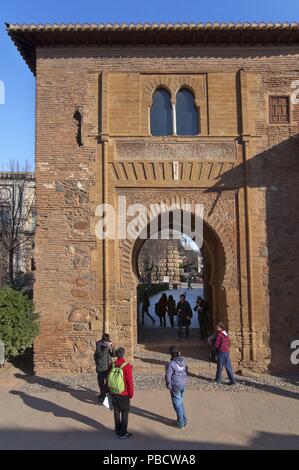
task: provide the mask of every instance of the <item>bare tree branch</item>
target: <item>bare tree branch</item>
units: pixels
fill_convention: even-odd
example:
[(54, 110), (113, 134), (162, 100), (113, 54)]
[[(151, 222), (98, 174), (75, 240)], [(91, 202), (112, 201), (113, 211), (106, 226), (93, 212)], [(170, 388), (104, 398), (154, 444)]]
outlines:
[[(14, 283), (15, 271), (15, 261), (19, 255), (19, 250), (21, 246), (25, 246), (34, 236), (33, 222), (35, 202), (34, 191), (32, 175), (27, 172), (20, 172), (20, 166), (17, 161), (11, 160), (9, 164), (10, 171), (3, 175), (5, 184), (0, 185), (0, 247), (2, 255), (7, 257), (10, 282)], [(26, 162), (26, 168), (30, 167)]]

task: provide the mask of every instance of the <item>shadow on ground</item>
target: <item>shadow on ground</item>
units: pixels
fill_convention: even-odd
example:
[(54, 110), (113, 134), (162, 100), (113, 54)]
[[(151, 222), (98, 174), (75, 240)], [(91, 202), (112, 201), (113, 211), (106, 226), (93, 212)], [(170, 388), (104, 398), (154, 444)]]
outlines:
[(292, 434), (279, 434), (263, 432), (257, 432), (253, 438), (251, 438), (247, 445), (230, 445), (219, 442), (196, 441), (196, 440), (185, 441), (181, 439), (172, 438), (166, 438), (157, 433), (148, 434), (141, 432), (134, 432), (134, 436), (128, 441), (121, 441), (109, 431), (109, 434), (104, 429), (96, 431), (77, 431), (71, 430), (67, 432), (35, 430), (30, 432), (17, 429), (2, 429), (0, 432), (0, 449), (35, 449), (48, 449), (57, 450), (61, 449), (70, 450), (78, 449), (83, 450), (91, 450), (95, 449), (102, 450), (128, 450), (132, 449), (153, 450), (253, 450), (294, 450), (299, 448), (299, 437)]

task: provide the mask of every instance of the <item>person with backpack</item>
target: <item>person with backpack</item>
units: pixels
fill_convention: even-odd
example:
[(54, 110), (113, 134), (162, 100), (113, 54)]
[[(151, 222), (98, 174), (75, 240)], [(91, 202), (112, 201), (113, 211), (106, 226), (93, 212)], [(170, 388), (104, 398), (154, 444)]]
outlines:
[(132, 366), (124, 359), (125, 353), (124, 348), (120, 347), (115, 352), (117, 359), (111, 366), (108, 376), (108, 387), (112, 397), (113, 408), (114, 412), (115, 430), (120, 439), (127, 439), (133, 436), (128, 431), (128, 423), (130, 408), (130, 401), (133, 397), (134, 392)]
[(183, 429), (187, 426), (188, 422), (185, 409), (183, 400), (184, 396), (184, 392), (187, 385), (187, 378), (188, 368), (185, 360), (182, 356), (178, 348), (172, 345), (169, 350), (171, 359), (166, 368), (166, 373), (165, 377), (167, 389), (170, 391), (172, 403), (174, 409), (177, 415), (177, 425), (179, 429)]
[(109, 334), (104, 333), (101, 340), (96, 342), (96, 349), (94, 355), (94, 359), (96, 364), (97, 378), (100, 391), (98, 398), (101, 404), (104, 400), (107, 392), (107, 373), (110, 368), (112, 361), (112, 357), (115, 357), (115, 352), (111, 342)]
[(183, 336), (183, 328), (185, 328), (185, 335), (188, 340), (190, 332), (190, 327), (192, 315), (192, 311), (191, 307), (189, 303), (186, 299), (185, 294), (180, 295), (180, 300), (177, 305), (178, 323), (178, 336), (179, 340), (181, 340)]
[(235, 385), (236, 382), (229, 355), (230, 344), (230, 340), (228, 334), (225, 330), (224, 323), (220, 321), (216, 327), (217, 334), (216, 335), (215, 345), (215, 349), (217, 357), (217, 367), (216, 378), (215, 380), (217, 384), (221, 385), (221, 379), (223, 367), (225, 367), (229, 380), (230, 380), (229, 385)]

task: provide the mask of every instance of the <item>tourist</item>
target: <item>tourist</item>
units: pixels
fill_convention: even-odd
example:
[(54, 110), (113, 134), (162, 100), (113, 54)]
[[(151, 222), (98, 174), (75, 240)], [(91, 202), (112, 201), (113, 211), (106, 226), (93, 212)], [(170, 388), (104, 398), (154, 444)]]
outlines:
[(217, 358), (217, 367), (216, 380), (217, 384), (221, 384), (221, 379), (223, 367), (225, 367), (228, 377), (230, 381), (229, 384), (233, 386), (236, 382), (229, 355), (230, 344), (230, 340), (228, 334), (225, 330), (224, 323), (219, 321), (216, 327), (217, 335), (216, 333), (215, 347)]
[(120, 347), (115, 352), (117, 359), (112, 365), (108, 377), (108, 384), (112, 399), (114, 413), (115, 429), (116, 434), (122, 439), (127, 439), (133, 436), (128, 431), (128, 423), (130, 408), (130, 401), (133, 397), (134, 388), (133, 383), (132, 366), (124, 359), (125, 353), (124, 348)]
[(115, 355), (114, 349), (110, 340), (110, 336), (106, 333), (102, 335), (102, 339), (96, 342), (96, 349), (94, 355), (94, 359), (96, 364), (97, 378), (100, 391), (98, 398), (101, 404), (104, 400), (107, 392), (107, 373), (112, 363), (112, 359)]
[(183, 328), (185, 328), (185, 337), (189, 339), (190, 331), (190, 327), (192, 315), (192, 311), (191, 307), (189, 303), (186, 299), (184, 294), (180, 295), (180, 300), (177, 305), (178, 323), (178, 338), (182, 340), (183, 334)]
[(187, 376), (188, 368), (185, 361), (177, 347), (171, 346), (169, 351), (171, 356), (171, 360), (166, 367), (166, 377), (165, 375), (167, 389), (170, 391), (173, 407), (177, 415), (177, 425), (180, 429), (184, 429), (187, 425), (187, 419), (183, 401), (184, 393), (187, 383)]
[(142, 315), (142, 325), (144, 325), (144, 320), (145, 314), (151, 319), (153, 326), (155, 323), (155, 319), (151, 316), (149, 312), (150, 302), (148, 291), (145, 291), (143, 296)]
[(200, 330), (201, 339), (203, 340), (207, 338), (208, 328), (208, 314), (209, 306), (207, 302), (200, 295), (199, 297), (198, 295), (196, 304), (193, 311), (197, 311)]
[(192, 277), (191, 272), (188, 276), (188, 290), (193, 289), (192, 286)]
[(160, 298), (160, 299), (158, 303), (158, 314), (160, 321), (160, 327), (164, 326), (165, 328), (166, 326), (166, 322), (167, 304), (167, 295), (164, 293), (163, 293)]
[(167, 306), (167, 309), (170, 322), (171, 328), (174, 328), (174, 318), (176, 315), (176, 303), (172, 295), (169, 295)]

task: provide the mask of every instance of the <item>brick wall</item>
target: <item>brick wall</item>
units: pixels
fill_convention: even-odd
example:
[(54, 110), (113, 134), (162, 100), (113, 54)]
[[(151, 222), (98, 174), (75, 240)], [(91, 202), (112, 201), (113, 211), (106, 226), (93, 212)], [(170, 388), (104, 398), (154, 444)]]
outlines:
[[(229, 232), (235, 254), (236, 282), (235, 287), (226, 286), (226, 296), (229, 300), (228, 320), (234, 341), (234, 361), (239, 367), (268, 368), (285, 370), (289, 368), (289, 342), (299, 336), (297, 317), (298, 295), (298, 211), (296, 205), (297, 161), (298, 106), (293, 107), (291, 124), (287, 126), (268, 125), (267, 96), (272, 93), (290, 94), (291, 81), (298, 78), (299, 49), (206, 49), (203, 55), (201, 49), (193, 48), (189, 53), (186, 49), (156, 50), (150, 48), (141, 50), (89, 50), (57, 48), (37, 50), (36, 165), (36, 182), (38, 221), (36, 243), (37, 274), (34, 295), (41, 317), (41, 333), (35, 345), (35, 366), (38, 373), (63, 370), (93, 370), (92, 355), (95, 340), (108, 326), (114, 340), (124, 340), (132, 356), (136, 330), (133, 277), (127, 281), (121, 267), (118, 242), (103, 243), (94, 236), (96, 206), (103, 201), (115, 203), (118, 189), (123, 186), (134, 192), (138, 187), (169, 195), (181, 188), (199, 189), (212, 195), (217, 191), (220, 207), (226, 191), (234, 190), (237, 195), (227, 214), (218, 212), (226, 227), (226, 218), (234, 220)], [(130, 162), (130, 174), (121, 166), (118, 182), (113, 178), (108, 165), (116, 159), (114, 148), (116, 134), (131, 138), (144, 134), (141, 75), (148, 74), (202, 74), (206, 77), (207, 125), (205, 140), (235, 137), (238, 150), (236, 159), (232, 158), (230, 168), (225, 167), (221, 158), (205, 167), (205, 179), (199, 175), (190, 185), (187, 170), (178, 182), (161, 181), (153, 176), (142, 179), (142, 162)], [(77, 106), (83, 111), (83, 146), (79, 147), (76, 140), (77, 125), (73, 117)], [(155, 161), (149, 163), (160, 172), (163, 159), (157, 156)], [(239, 69), (245, 71), (240, 80)], [(104, 135), (99, 138), (99, 128)], [(182, 168), (189, 163), (182, 161)]]

